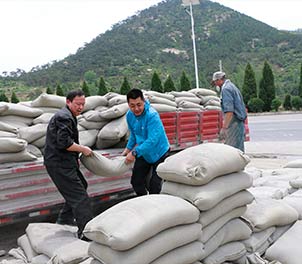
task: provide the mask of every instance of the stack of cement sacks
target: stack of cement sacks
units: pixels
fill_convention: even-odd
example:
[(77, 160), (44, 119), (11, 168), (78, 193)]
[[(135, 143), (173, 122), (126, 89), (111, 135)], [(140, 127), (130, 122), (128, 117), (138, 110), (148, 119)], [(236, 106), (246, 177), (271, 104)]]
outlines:
[(164, 162), (159, 165), (157, 171), (159, 176), (165, 180), (163, 184), (162, 193), (180, 197), (192, 203), (200, 212), (200, 216), (198, 221), (202, 226), (202, 231), (198, 240), (204, 245), (202, 254), (200, 261), (205, 264), (219, 264), (227, 261), (231, 261), (235, 263), (245, 263), (246, 251), (245, 246), (242, 242), (250, 237), (251, 233), (251, 229), (246, 222), (240, 218), (245, 212), (248, 204), (253, 201), (253, 197), (246, 189), (252, 186), (252, 176), (242, 171), (250, 160), (247, 156), (239, 150), (227, 145), (216, 143), (208, 143), (192, 147), (184, 150), (167, 158)]
[(201, 225), (198, 221), (199, 217), (199, 210), (190, 203), (178, 197), (162, 194), (137, 197), (124, 201), (108, 209), (87, 223), (84, 232), (85, 236), (94, 241), (89, 246), (88, 253), (91, 259), (84, 263), (91, 263), (114, 264), (120, 263), (127, 264), (133, 264), (137, 263), (142, 264), (195, 264), (201, 257), (203, 253), (203, 244), (198, 241), (201, 231)]

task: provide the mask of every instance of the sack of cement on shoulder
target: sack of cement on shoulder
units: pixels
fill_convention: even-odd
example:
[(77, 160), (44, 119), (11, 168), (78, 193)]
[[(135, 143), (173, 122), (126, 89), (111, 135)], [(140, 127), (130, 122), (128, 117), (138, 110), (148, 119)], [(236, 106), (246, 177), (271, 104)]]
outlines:
[(205, 143), (181, 151), (169, 157), (157, 167), (158, 174), (162, 179), (191, 185), (202, 185), (207, 183), (213, 179), (219, 176), (243, 170), (250, 160), (249, 157), (239, 150), (233, 147), (219, 143)]
[(107, 158), (99, 153), (95, 151), (93, 151), (91, 155), (87, 156), (83, 155), (81, 155), (80, 159), (82, 164), (90, 171), (96, 175), (107, 177), (113, 176), (120, 175), (129, 171), (133, 165), (132, 163), (130, 164), (126, 164), (125, 162), (125, 158), (124, 156), (120, 156), (113, 158)]

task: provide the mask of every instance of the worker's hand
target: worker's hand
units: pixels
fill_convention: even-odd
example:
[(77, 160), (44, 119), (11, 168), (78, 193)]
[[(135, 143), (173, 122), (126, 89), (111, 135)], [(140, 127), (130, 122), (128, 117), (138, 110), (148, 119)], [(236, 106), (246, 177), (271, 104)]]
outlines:
[(227, 135), (227, 129), (226, 128), (222, 128), (220, 131), (219, 136), (219, 140), (222, 141), (226, 139)]
[(127, 156), (127, 154), (131, 151), (129, 149), (125, 148), (121, 155), (123, 156)]
[(86, 146), (82, 146), (82, 151), (81, 151), (83, 155), (88, 156), (92, 154), (92, 150), (88, 147)]
[(125, 163), (128, 164), (129, 164), (135, 161), (135, 157), (133, 156), (131, 152), (129, 152), (126, 156)]

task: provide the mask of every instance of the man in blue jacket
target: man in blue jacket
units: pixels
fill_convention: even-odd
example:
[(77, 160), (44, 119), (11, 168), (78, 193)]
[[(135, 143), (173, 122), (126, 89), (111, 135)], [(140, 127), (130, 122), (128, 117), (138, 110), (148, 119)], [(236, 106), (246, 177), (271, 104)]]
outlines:
[[(127, 95), (127, 100), (129, 109), (126, 115), (127, 122), (130, 133), (129, 140), (123, 154), (126, 158), (126, 163), (134, 162), (134, 165), (131, 179), (131, 183), (135, 192), (139, 196), (148, 194), (157, 194), (161, 192), (162, 180), (156, 173), (156, 169), (159, 164), (164, 161), (168, 154), (170, 148), (168, 139), (165, 132), (162, 122), (158, 113), (145, 99), (141, 90), (137, 89), (131, 89)], [(148, 180), (148, 175), (151, 168), (153, 171), (149, 182)]]

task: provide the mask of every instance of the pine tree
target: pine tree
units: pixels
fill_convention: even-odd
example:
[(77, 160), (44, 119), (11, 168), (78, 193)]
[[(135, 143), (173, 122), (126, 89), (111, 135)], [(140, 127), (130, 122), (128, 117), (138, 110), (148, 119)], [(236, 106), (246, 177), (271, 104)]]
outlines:
[(120, 94), (125, 95), (131, 90), (130, 84), (129, 83), (126, 76), (125, 78), (124, 76), (124, 79), (120, 89)]
[(152, 77), (151, 84), (151, 89), (152, 91), (163, 92), (163, 89), (161, 81), (158, 74), (156, 73), (158, 72), (154, 72)]
[(183, 70), (180, 80), (180, 91), (187, 91), (191, 89), (191, 85), (189, 80), (184, 71)]
[(290, 110), (292, 109), (291, 100), (291, 96), (290, 94), (286, 94), (283, 104), (283, 108), (286, 110)]
[(4, 92), (0, 92), (0, 102), (9, 102), (9, 100), (5, 94)]
[(165, 82), (164, 83), (164, 92), (169, 92), (177, 90), (175, 88), (175, 87), (174, 83), (170, 75), (169, 75)]
[(49, 87), (47, 87), (46, 92), (48, 94), (53, 94), (53, 92), (51, 88)]
[(102, 96), (106, 94), (107, 92), (108, 94), (108, 91), (104, 80), (103, 77), (100, 77), (99, 83), (98, 86), (98, 92), (97, 94)]
[(82, 84), (82, 89), (85, 95), (85, 97), (91, 96), (90, 95), (90, 91), (88, 86), (85, 80), (84, 80)]
[(259, 98), (263, 100), (264, 104), (263, 111), (270, 111), (271, 109), (271, 104), (273, 100), (274, 98), (275, 100), (275, 88), (273, 72), (272, 72), (271, 68), (267, 62), (268, 61), (265, 61), (262, 74), (262, 78), (259, 85)]
[(60, 96), (64, 96), (64, 93), (62, 87), (58, 84), (56, 88), (56, 95)]
[(301, 98), (302, 96), (302, 64), (301, 62), (300, 75), (299, 90), (299, 94), (298, 94)]
[(248, 105), (249, 100), (257, 97), (257, 86), (256, 81), (255, 74), (250, 63), (248, 63), (245, 70), (244, 81), (242, 89), (242, 94), (245, 105)]
[(14, 91), (13, 90), (11, 97), (11, 103), (19, 103), (19, 100), (16, 95)]

